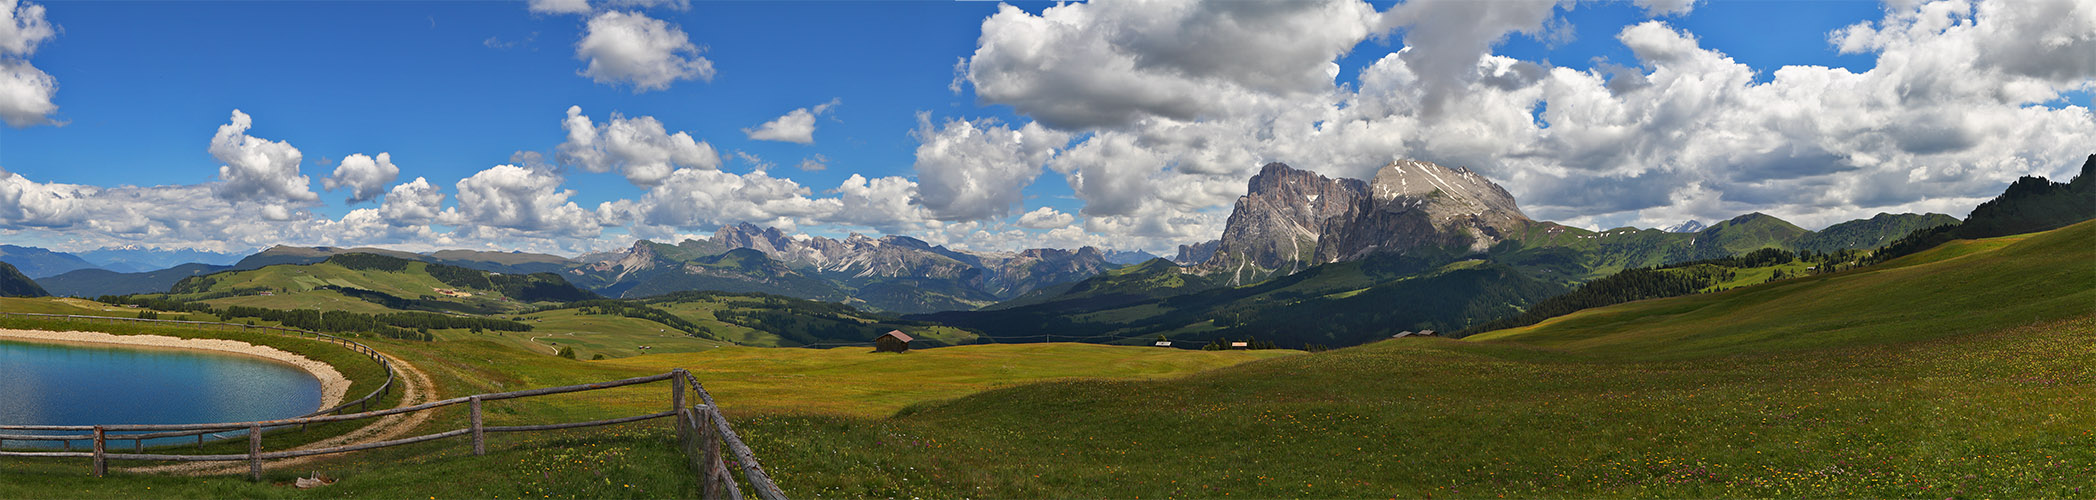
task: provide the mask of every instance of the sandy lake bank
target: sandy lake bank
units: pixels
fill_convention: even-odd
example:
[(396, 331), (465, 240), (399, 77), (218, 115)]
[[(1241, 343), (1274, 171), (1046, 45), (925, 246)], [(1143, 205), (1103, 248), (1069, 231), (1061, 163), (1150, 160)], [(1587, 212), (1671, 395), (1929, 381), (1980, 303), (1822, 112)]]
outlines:
[(276, 348), (223, 339), (187, 339), (157, 335), (119, 335), (97, 332), (0, 329), (0, 339), (36, 342), (81, 344), (103, 344), (211, 351), (259, 357), (292, 365), (314, 376), (321, 383), (322, 401), (320, 408), (330, 408), (344, 401), (351, 382), (332, 366), (303, 356)]

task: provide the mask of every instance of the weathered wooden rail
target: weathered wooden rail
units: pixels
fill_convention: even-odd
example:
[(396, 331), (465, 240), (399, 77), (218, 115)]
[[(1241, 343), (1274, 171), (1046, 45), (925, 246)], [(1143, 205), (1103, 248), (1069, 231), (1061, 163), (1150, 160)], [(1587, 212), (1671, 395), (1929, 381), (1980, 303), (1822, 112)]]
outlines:
[[(98, 322), (113, 324), (120, 322), (170, 324), (230, 331), (260, 332), (312, 339), (337, 344), (362, 354), (380, 366), (387, 376), (379, 387), (360, 398), (300, 416), (309, 417), (343, 412), (354, 406), (359, 411), (367, 410), (389, 395), (396, 376), (389, 359), (378, 351), (362, 343), (332, 335), (293, 328), (214, 322), (95, 316), (8, 312), (0, 312), (0, 316), (47, 318), (93, 323)], [(95, 445), (100, 449), (108, 440), (132, 441), (134, 452), (143, 452), (145, 441), (153, 439), (194, 436), (198, 447), (204, 446), (206, 436), (223, 430), (208, 431), (184, 431), (107, 436)], [(0, 433), (0, 446), (9, 441), (59, 441), (63, 449), (71, 451), (73, 441), (89, 441), (98, 438), (93, 434), (67, 434), (49, 435)], [(78, 426), (0, 425), (0, 431), (68, 431), (91, 430)]]
[[(87, 431), (93, 445), (92, 451), (22, 452), (0, 451), (0, 456), (43, 458), (91, 458), (93, 476), (105, 476), (109, 460), (168, 461), (181, 462), (246, 461), (250, 480), (261, 480), (265, 460), (334, 454), (418, 443), (468, 435), (475, 455), (486, 454), (486, 433), (542, 431), (621, 424), (674, 416), (677, 439), (691, 469), (700, 476), (704, 498), (743, 499), (742, 490), (721, 451), (724, 443), (756, 496), (766, 500), (784, 500), (786, 496), (763, 470), (754, 453), (721, 415), (710, 394), (685, 370), (678, 369), (666, 373), (606, 382), (466, 396), (397, 408), (336, 415), (312, 416), (279, 420), (229, 423), (72, 426), (35, 426), (38, 430)], [(669, 409), (665, 411), (610, 419), (537, 425), (485, 426), (482, 404), (493, 401), (608, 389), (664, 381), (670, 382)], [(465, 404), (469, 412), (468, 427), (411, 437), (343, 446), (264, 452), (263, 428), (357, 420), (436, 409)], [(222, 431), (247, 429), (249, 442), (247, 454), (187, 455), (152, 453), (112, 453), (107, 450), (107, 440), (131, 438), (111, 436), (107, 432), (142, 431)], [(701, 404), (686, 404), (694, 393)]]

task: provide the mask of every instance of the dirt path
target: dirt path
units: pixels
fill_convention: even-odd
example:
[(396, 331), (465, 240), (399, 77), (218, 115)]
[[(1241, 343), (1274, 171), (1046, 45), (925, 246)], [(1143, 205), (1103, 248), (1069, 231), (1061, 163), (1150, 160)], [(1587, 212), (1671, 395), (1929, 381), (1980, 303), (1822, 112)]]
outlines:
[[(373, 442), (408, 437), (408, 433), (429, 420), (435, 410), (383, 416), (371, 424), (342, 435), (296, 447), (290, 450), (304, 450)], [(430, 378), (411, 364), (397, 357), (388, 355), (396, 372), (396, 381), (402, 394), (401, 406), (409, 406), (434, 400), (434, 387)], [(151, 473), (174, 473), (196, 475), (244, 474), (249, 470), (246, 462), (196, 462), (125, 469), (130, 472)], [(265, 461), (263, 465), (266, 470), (300, 465), (339, 455), (319, 455)]]

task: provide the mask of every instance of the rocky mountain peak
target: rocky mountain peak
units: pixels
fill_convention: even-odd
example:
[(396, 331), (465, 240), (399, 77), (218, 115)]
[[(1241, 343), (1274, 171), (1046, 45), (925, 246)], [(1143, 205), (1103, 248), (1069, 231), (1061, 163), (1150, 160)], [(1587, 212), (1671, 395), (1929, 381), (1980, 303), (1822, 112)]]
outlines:
[[(1205, 274), (1230, 273), (1232, 283), (1246, 283), (1324, 263), (1359, 259), (1374, 253), (1411, 251), (1418, 248), (1466, 249), (1480, 252), (1533, 222), (1520, 211), (1512, 195), (1480, 174), (1461, 167), (1452, 168), (1425, 161), (1399, 160), (1381, 167), (1371, 181), (1329, 178), (1280, 163), (1267, 164), (1249, 181), (1247, 194), (1239, 199), (1213, 252), (1194, 271)], [(1207, 252), (1203, 248), (1189, 247), (1182, 250), (1182, 259)]]
[(1428, 207), (1440, 217), (1470, 216), (1527, 218), (1519, 210), (1512, 195), (1486, 178), (1462, 167), (1450, 168), (1430, 162), (1411, 160), (1399, 160), (1386, 165), (1378, 171), (1371, 183), (1371, 190), (1379, 208), (1388, 211), (1398, 211)]
[(1329, 219), (1350, 213), (1357, 203), (1369, 196), (1369, 184), (1357, 179), (1331, 178), (1276, 162), (1265, 165), (1249, 182), (1247, 194), (1238, 199), (1213, 255), (1199, 266), (1198, 273), (1232, 273), (1234, 283), (1255, 281), (1276, 272), (1292, 272), (1307, 266), (1314, 255), (1321, 229)]

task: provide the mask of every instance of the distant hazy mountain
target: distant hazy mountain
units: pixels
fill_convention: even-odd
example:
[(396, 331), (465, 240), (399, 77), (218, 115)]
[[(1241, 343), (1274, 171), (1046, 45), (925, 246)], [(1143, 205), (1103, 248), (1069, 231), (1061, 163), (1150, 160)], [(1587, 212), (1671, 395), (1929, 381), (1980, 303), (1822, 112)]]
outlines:
[(1177, 254), (1171, 261), (1182, 266), (1189, 266), (1202, 263), (1212, 258), (1220, 244), (1220, 240), (1210, 240), (1205, 242), (1189, 245), (1179, 245)]
[(1665, 232), (1674, 233), (1693, 233), (1701, 231), (1707, 227), (1702, 223), (1695, 220), (1689, 220), (1680, 224), (1664, 229)]
[[(568, 278), (612, 297), (640, 297), (685, 290), (710, 290), (772, 293), (816, 300), (843, 301), (888, 311), (913, 312), (972, 309), (1047, 286), (1081, 280), (1114, 267), (1100, 250), (1087, 247), (1075, 250), (1035, 249), (1016, 252), (969, 252), (952, 250), (904, 236), (870, 237), (854, 234), (842, 239), (786, 234), (774, 228), (761, 228), (747, 223), (719, 228), (711, 238), (687, 240), (674, 245), (641, 241), (618, 257), (598, 256), (566, 272)], [(754, 254), (726, 255), (737, 250), (747, 250)]]
[(242, 255), (227, 253), (207, 252), (190, 249), (174, 250), (165, 250), (137, 247), (112, 247), (78, 253), (80, 257), (102, 269), (120, 272), (131, 272), (161, 270), (184, 264), (195, 263), (222, 266), (229, 266), (239, 261)]
[(523, 274), (542, 272), (559, 272), (575, 266), (575, 261), (559, 256), (533, 253), (466, 250), (443, 250), (427, 253), (417, 253), (370, 247), (345, 248), (339, 247), (300, 247), (279, 245), (245, 257), (231, 267), (238, 269), (253, 269), (276, 264), (309, 264), (323, 261), (332, 256), (349, 253), (366, 253), (410, 260), (444, 264), (492, 272)]
[(185, 278), (210, 274), (231, 269), (233, 267), (198, 263), (191, 263), (160, 270), (127, 273), (101, 269), (80, 269), (54, 276), (39, 279), (36, 281), (53, 295), (90, 298), (106, 295), (165, 293), (177, 282)]
[(0, 263), (10, 264), (21, 273), (32, 278), (51, 276), (78, 269), (94, 268), (93, 264), (75, 255), (41, 248), (10, 245), (0, 245)]
[(46, 296), (49, 294), (35, 282), (12, 265), (5, 262), (0, 262), (0, 297), (37, 297)]
[(1160, 257), (1142, 250), (1111, 250), (1105, 252), (1104, 258), (1107, 262), (1118, 265), (1131, 265), (1146, 262)]

